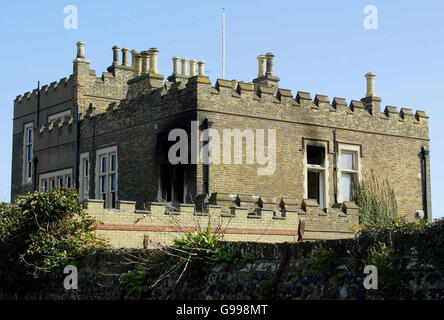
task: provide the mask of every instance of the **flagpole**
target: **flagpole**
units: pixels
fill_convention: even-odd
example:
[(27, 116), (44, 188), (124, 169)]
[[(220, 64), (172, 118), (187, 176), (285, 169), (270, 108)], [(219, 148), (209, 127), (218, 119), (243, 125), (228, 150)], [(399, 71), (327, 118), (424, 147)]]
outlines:
[(225, 8), (223, 8), (222, 23), (222, 79), (225, 79)]

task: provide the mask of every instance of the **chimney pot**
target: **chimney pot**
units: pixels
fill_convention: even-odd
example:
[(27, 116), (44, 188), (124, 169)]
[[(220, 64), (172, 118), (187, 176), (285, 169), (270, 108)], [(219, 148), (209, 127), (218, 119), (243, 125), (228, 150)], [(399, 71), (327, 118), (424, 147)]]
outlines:
[(365, 75), (365, 76), (367, 80), (367, 90), (366, 97), (372, 97), (376, 96), (374, 88), (374, 85), (375, 73), (370, 72), (366, 74)]
[(190, 65), (190, 77), (192, 77), (196, 76), (196, 63), (197, 61), (193, 59), (192, 59), (189, 61)]
[(257, 57), (258, 61), (258, 78), (263, 77), (265, 76), (265, 72), (266, 56), (264, 55), (260, 55)]
[(198, 75), (201, 76), (205, 76), (205, 62), (203, 61), (198, 61)]
[(141, 74), (143, 75), (148, 73), (149, 71), (150, 60), (150, 56), (149, 51), (142, 51), (141, 53), (142, 61)]
[(152, 73), (158, 74), (158, 56), (159, 50), (156, 48), (150, 48), (148, 52), (149, 52), (149, 72)]
[(120, 47), (118, 46), (114, 46), (112, 47), (113, 53), (113, 65), (119, 65), (119, 63), (120, 57), (119, 59), (120, 51)]
[(187, 58), (183, 58), (181, 59), (182, 71), (182, 75), (184, 76), (188, 76), (187, 65), (188, 60)]
[(134, 49), (131, 51), (132, 57), (132, 66), (134, 73), (135, 76), (137, 77), (141, 75), (141, 67), (142, 69), (141, 60), (141, 55), (138, 50)]
[(77, 58), (83, 59), (84, 57), (85, 59), (84, 51), (85, 47), (85, 43), (82, 41), (78, 41), (77, 44)]
[(123, 48), (122, 51), (122, 65), (125, 66), (129, 66), (129, 54), (130, 50), (127, 48)]
[(269, 53), (266, 54), (266, 75), (274, 76), (274, 59), (275, 55), (274, 54), (269, 52)]
[(176, 56), (172, 58), (173, 62), (173, 73), (171, 74), (175, 75), (178, 75), (179, 73), (179, 65), (180, 57)]

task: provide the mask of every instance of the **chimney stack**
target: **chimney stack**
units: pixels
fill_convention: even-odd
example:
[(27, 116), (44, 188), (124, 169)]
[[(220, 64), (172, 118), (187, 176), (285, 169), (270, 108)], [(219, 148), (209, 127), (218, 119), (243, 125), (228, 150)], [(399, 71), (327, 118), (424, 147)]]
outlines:
[(123, 48), (122, 51), (122, 65), (125, 66), (129, 67), (129, 51), (131, 51), (127, 48)]
[(118, 46), (114, 46), (112, 47), (113, 53), (113, 64), (111, 65), (115, 66), (121, 64), (119, 63), (120, 57), (119, 57), (120, 55), (120, 47)]
[(76, 59), (73, 60), (73, 73), (76, 74), (81, 74), (88, 75), (90, 70), (89, 65), (90, 67), (90, 61), (86, 59), (85, 58), (85, 43), (82, 41), (78, 41), (77, 44), (77, 50)]
[(380, 104), (382, 100), (381, 98), (376, 96), (374, 88), (374, 84), (375, 74), (371, 72), (368, 73), (364, 75), (367, 81), (367, 88), (366, 97), (361, 99), (363, 103), (365, 108), (374, 116), (378, 116), (380, 112)]
[(273, 88), (273, 94), (277, 94), (278, 84), (280, 80), (274, 73), (274, 59), (275, 55), (270, 52), (264, 55), (260, 55), (257, 57), (258, 63), (258, 73), (257, 78), (253, 79), (253, 83), (256, 83), (255, 89), (259, 85)]
[[(134, 90), (138, 92), (138, 88), (134, 89), (133, 84), (137, 83), (137, 87), (141, 86), (147, 91), (151, 91), (160, 88), (164, 87), (163, 81), (164, 77), (158, 71), (158, 49), (154, 48), (150, 48), (149, 50), (143, 50), (140, 54), (135, 50), (133, 50), (133, 58), (137, 58), (133, 62), (134, 70), (135, 74), (140, 68), (140, 75), (135, 79), (131, 79), (128, 83), (129, 87), (128, 91), (130, 96), (132, 96)], [(142, 62), (140, 67), (139, 66), (138, 60)], [(139, 56), (142, 57), (138, 59)]]
[(151, 73), (158, 74), (158, 56), (159, 50), (156, 48), (150, 48), (148, 52), (149, 52), (149, 72)]

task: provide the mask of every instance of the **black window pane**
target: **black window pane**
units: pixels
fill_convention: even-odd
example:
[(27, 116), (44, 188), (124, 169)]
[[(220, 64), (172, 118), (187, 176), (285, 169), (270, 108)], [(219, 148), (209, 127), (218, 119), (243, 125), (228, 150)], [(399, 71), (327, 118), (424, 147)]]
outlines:
[(308, 145), (307, 148), (307, 162), (308, 164), (317, 165), (321, 165), (321, 167), (324, 163), (325, 153), (325, 148), (321, 146), (314, 146)]
[(307, 179), (308, 185), (308, 199), (314, 199), (318, 201), (319, 204), (320, 202), (320, 172), (310, 171), (309, 170)]

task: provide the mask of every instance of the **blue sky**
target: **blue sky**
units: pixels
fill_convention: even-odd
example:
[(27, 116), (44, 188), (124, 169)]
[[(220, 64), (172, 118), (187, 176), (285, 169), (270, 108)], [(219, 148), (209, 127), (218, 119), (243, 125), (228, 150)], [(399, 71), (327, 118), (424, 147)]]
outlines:
[[(167, 77), (172, 71), (171, 57), (176, 56), (206, 60), (206, 69), (213, 83), (221, 76), (221, 10), (226, 7), (226, 78), (250, 81), (257, 75), (256, 55), (271, 51), (276, 55), (275, 72), (281, 79), (280, 86), (294, 91), (309, 91), (313, 97), (316, 93), (358, 100), (365, 95), (365, 72), (376, 72), (376, 93), (383, 99), (382, 104), (424, 110), (430, 117), (432, 190), (433, 214), (435, 218), (444, 216), (444, 167), (439, 163), (444, 154), (443, 126), (439, 124), (444, 118), (444, 110), (441, 93), (444, 86), (444, 26), (442, 18), (444, 11), (444, 1), (363, 1), (359, 0), (339, 1), (157, 1), (42, 1), (36, 2), (2, 1), (0, 13), (0, 31), (2, 46), (0, 53), (0, 154), (0, 200), (8, 201), (10, 192), (11, 142), (13, 107), (13, 98), (35, 88), (39, 79), (43, 86), (71, 74), (76, 41), (86, 41), (86, 56), (91, 62), (91, 66), (99, 76), (112, 62), (111, 46), (115, 45), (142, 50), (157, 47), (159, 51), (159, 71)], [(73, 4), (78, 8), (79, 19), (78, 30), (66, 30), (63, 26), (65, 6)], [(375, 5), (378, 10), (378, 30), (367, 30), (363, 27), (364, 9), (368, 5)]]

